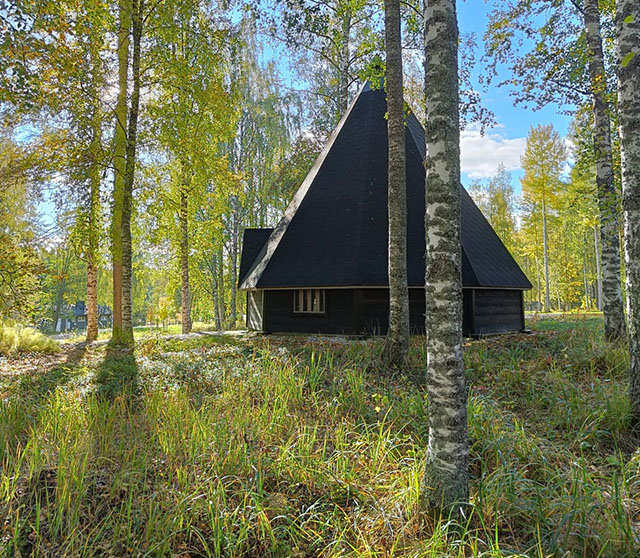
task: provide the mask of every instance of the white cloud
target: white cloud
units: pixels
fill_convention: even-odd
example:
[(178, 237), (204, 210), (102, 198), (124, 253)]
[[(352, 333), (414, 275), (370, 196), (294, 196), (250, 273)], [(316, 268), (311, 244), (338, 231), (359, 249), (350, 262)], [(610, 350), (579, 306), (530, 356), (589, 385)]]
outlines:
[(478, 129), (470, 128), (461, 132), (461, 170), (471, 178), (487, 178), (494, 175), (499, 164), (503, 163), (507, 171), (512, 171), (521, 169), (520, 159), (525, 150), (526, 138), (507, 138), (494, 131), (489, 131), (483, 136)]

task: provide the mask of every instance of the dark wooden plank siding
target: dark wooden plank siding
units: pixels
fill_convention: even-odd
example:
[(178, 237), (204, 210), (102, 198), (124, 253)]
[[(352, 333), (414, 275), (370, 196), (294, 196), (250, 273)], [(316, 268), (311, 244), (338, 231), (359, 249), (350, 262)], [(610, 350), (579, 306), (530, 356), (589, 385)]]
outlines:
[[(385, 335), (388, 330), (388, 310), (389, 302), (387, 289), (326, 289), (325, 294), (326, 313), (322, 314), (301, 314), (293, 312), (293, 299), (295, 290), (264, 290), (264, 318), (261, 322), (263, 331), (287, 333), (291, 332), (308, 333)], [(476, 289), (463, 289), (463, 335), (476, 336), (498, 333), (519, 331), (524, 328), (522, 299), (522, 292), (518, 290)], [(412, 287), (409, 291), (410, 301), (410, 326), (412, 334), (424, 334), (424, 289)], [(260, 321), (258, 300), (252, 301), (250, 292), (248, 304), (248, 322), (257, 330)]]
[(474, 315), (473, 311), (475, 290), (471, 289), (463, 289), (463, 336), (468, 337), (473, 336), (474, 326)]
[(345, 334), (350, 335), (358, 333), (355, 328), (354, 297), (353, 291), (349, 289), (325, 290), (325, 306), (326, 310), (324, 314), (315, 314), (293, 313), (294, 290), (265, 290), (265, 297), (266, 331), (274, 333), (287, 332), (310, 333)]
[[(362, 296), (363, 300), (362, 309), (362, 318), (363, 332), (367, 334), (376, 334), (385, 335), (388, 331), (389, 294), (387, 289), (362, 289)], [(409, 288), (409, 295), (410, 317), (410, 330), (412, 334), (419, 334), (424, 333), (424, 315), (425, 309), (424, 290), (420, 288)]]
[(473, 292), (473, 322), (472, 335), (480, 335), (518, 331), (524, 329), (522, 306), (522, 291), (516, 290), (478, 289)]

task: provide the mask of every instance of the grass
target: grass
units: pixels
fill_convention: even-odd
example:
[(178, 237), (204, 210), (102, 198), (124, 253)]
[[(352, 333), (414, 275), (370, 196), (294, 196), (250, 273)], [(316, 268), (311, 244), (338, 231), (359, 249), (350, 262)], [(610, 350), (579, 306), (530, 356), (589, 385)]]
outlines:
[(401, 375), (380, 370), (381, 343), (358, 341), (343, 346), (305, 345), (302, 339), (261, 338), (250, 342), (239, 338), (147, 339), (139, 343), (136, 355), (89, 346), (81, 357), (39, 374), (14, 374), (1, 378), (4, 401), (0, 410), (0, 504), (4, 521), (0, 542), (6, 556), (252, 556), (465, 557), (532, 556), (636, 557), (640, 546), (640, 456), (628, 428), (626, 350), (601, 341), (601, 318), (535, 321), (533, 335), (516, 335), (466, 343), (465, 360), (470, 389), (469, 414), (472, 507), (464, 524), (426, 519), (419, 513), (418, 497), (428, 435), (422, 339), (413, 340), (409, 368)]
[(4, 324), (0, 322), (0, 355), (8, 355), (20, 352), (31, 352), (50, 353), (57, 352), (59, 348), (58, 344), (52, 339), (32, 328), (28, 327), (23, 327), (18, 325)]
[[(166, 335), (171, 335), (182, 334), (181, 324), (170, 324), (165, 327), (161, 325), (157, 327), (153, 325), (138, 326), (134, 327), (134, 337), (136, 340), (151, 337), (158, 337)], [(192, 332), (215, 331), (215, 324), (204, 322), (194, 322), (192, 325)], [(86, 336), (86, 331), (78, 331), (69, 334), (68, 342), (75, 343), (83, 341)], [(111, 336), (111, 329), (99, 330), (98, 336), (97, 340), (108, 340)]]

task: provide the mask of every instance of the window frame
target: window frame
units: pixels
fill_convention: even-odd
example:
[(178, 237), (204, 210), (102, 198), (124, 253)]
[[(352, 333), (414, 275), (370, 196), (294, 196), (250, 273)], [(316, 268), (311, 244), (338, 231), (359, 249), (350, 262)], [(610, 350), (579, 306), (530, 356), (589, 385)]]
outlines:
[(312, 288), (310, 289), (297, 289), (293, 291), (293, 311), (294, 315), (326, 315), (326, 289)]

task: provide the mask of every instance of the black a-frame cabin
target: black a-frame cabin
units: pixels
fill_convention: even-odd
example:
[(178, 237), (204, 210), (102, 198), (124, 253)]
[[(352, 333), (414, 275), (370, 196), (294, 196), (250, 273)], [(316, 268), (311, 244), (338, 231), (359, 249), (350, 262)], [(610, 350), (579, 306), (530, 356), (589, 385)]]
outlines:
[[(388, 292), (387, 259), (388, 225), (387, 202), (387, 141), (386, 98), (383, 89), (374, 90), (367, 84), (361, 90), (332, 135), (275, 229), (245, 229), (239, 277), (239, 289), (247, 292), (247, 327), (258, 331), (354, 334), (386, 334), (388, 327)], [(464, 334), (470, 336), (523, 330), (524, 326), (523, 290), (531, 288), (531, 284), (465, 190), (461, 186), (464, 307)], [(423, 163), (425, 148), (424, 131), (414, 115), (408, 112), (406, 131), (406, 156), (408, 216), (407, 239), (411, 329), (415, 333), (424, 332), (425, 174)]]

